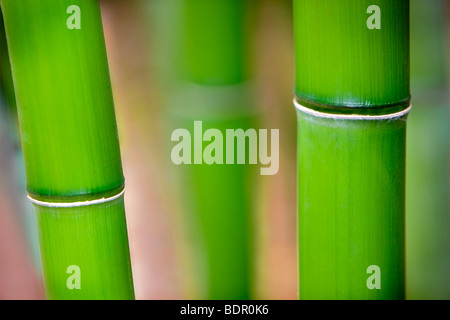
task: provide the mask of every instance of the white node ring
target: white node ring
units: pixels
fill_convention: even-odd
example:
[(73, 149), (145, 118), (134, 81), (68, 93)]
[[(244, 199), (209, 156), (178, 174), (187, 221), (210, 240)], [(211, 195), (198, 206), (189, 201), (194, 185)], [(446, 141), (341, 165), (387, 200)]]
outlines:
[(318, 117), (334, 119), (353, 120), (387, 120), (392, 119), (399, 118), (409, 113), (411, 109), (411, 104), (405, 109), (398, 112), (388, 114), (378, 115), (369, 115), (347, 114), (335, 114), (317, 111), (306, 107), (298, 103), (294, 97), (294, 106), (300, 111), (304, 113), (312, 115)]
[(38, 200), (33, 198), (28, 194), (27, 196), (30, 201), (35, 204), (41, 206), (45, 207), (58, 208), (65, 208), (80, 207), (87, 206), (96, 205), (113, 201), (123, 196), (125, 192), (125, 188), (119, 193), (111, 197), (92, 200), (87, 201), (71, 202), (47, 202)]

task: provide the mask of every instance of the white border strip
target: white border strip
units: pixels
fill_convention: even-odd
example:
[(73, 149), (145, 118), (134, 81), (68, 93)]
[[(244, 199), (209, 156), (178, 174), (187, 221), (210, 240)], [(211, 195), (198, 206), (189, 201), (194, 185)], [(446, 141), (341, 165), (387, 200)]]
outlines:
[(77, 202), (48, 202), (40, 201), (31, 197), (29, 194), (27, 196), (30, 201), (35, 204), (41, 206), (45, 207), (60, 208), (67, 208), (78, 207), (96, 205), (108, 202), (110, 202), (119, 198), (124, 195), (125, 191), (125, 189), (123, 189), (120, 193), (111, 197), (98, 199), (94, 200)]
[(401, 117), (409, 113), (411, 109), (411, 105), (407, 108), (398, 112), (389, 114), (379, 115), (368, 115), (346, 114), (334, 114), (317, 111), (307, 107), (303, 106), (297, 102), (294, 97), (294, 106), (299, 110), (305, 113), (318, 117), (336, 119), (359, 120), (386, 120)]

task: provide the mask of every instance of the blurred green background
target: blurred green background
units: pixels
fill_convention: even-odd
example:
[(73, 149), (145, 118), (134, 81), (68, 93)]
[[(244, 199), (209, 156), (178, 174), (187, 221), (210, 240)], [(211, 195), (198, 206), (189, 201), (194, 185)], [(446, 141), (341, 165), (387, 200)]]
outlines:
[[(294, 64), (292, 26), (292, 0), (102, 0), (102, 14), (115, 101), (126, 184), (126, 208), (136, 299), (237, 298), (268, 299), (297, 299), (296, 175), (296, 114), (293, 106)], [(449, 54), (450, 2), (443, 0), (411, 0), (411, 86), (413, 106), (408, 125), (407, 168), (407, 298), (412, 299), (450, 299), (449, 121)], [(1, 96), (0, 101), (0, 299), (42, 299), (43, 295), (34, 215), (26, 199), (24, 173), (15, 114), (15, 106), (4, 35), (0, 35)], [(194, 120), (204, 120), (204, 127), (280, 129), (280, 171), (274, 176), (259, 176), (259, 166), (175, 166), (170, 159), (172, 130), (183, 127), (191, 131)]]

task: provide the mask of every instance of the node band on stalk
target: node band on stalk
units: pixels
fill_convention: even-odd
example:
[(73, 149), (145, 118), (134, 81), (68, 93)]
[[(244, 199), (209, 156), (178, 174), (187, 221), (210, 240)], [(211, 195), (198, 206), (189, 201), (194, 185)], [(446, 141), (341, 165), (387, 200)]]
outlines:
[(29, 194), (27, 196), (30, 201), (34, 204), (45, 207), (67, 208), (76, 207), (80, 207), (87, 206), (96, 205), (113, 201), (123, 196), (125, 192), (125, 189), (122, 189), (122, 191), (115, 195), (110, 197), (104, 198), (105, 197), (98, 199), (85, 201), (69, 202), (53, 202), (41, 201), (34, 198)]
[(299, 103), (295, 97), (293, 101), (295, 108), (302, 112), (318, 117), (335, 119), (352, 120), (385, 120), (394, 119), (402, 117), (406, 115), (410, 112), (412, 106), (410, 104), (405, 108), (399, 111), (391, 113), (381, 114), (355, 114), (357, 113), (350, 114), (330, 113), (316, 110), (312, 108), (304, 106)]

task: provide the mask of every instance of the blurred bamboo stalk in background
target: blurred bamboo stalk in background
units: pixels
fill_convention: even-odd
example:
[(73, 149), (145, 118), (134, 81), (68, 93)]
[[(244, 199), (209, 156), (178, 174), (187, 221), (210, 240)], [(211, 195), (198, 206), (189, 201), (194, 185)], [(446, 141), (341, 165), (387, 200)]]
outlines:
[(134, 299), (123, 198), (124, 183), (104, 39), (98, 1), (81, 0), (75, 5), (70, 1), (39, 0), (3, 0), (2, 4), (15, 86), (18, 112), (27, 178), (27, 187), (30, 199), (34, 205), (37, 218), (44, 279), (47, 299)]
[(17, 192), (23, 197), (15, 200), (18, 200), (21, 221), (27, 237), (28, 243), (36, 268), (40, 271), (41, 266), (36, 221), (31, 203), (26, 198), (26, 187), (25, 170), (22, 150), (20, 144), (20, 140), (18, 124), (16, 103), (12, 75), (3, 18), (3, 14), (0, 9), (0, 84), (5, 96), (4, 104), (8, 109), (5, 113), (6, 128), (8, 128), (10, 138), (13, 149), (15, 160), (12, 167), (12, 171), (16, 177), (14, 186)]
[(24, 240), (23, 231), (23, 227), (20, 223), (19, 210), (18, 206), (19, 200), (19, 196), (15, 191), (15, 177), (13, 168), (14, 166), (14, 151), (13, 139), (11, 136), (10, 113), (4, 92), (4, 87), (0, 86), (0, 93), (0, 197), (0, 300), (8, 299), (39, 299), (43, 298), (43, 292), (38, 275), (33, 265), (29, 248)]
[(411, 0), (411, 88), (414, 101), (414, 110), (411, 114), (408, 125), (406, 209), (407, 269), (407, 299), (450, 299), (450, 215), (448, 198), (449, 194), (449, 119), (448, 74), (447, 60), (449, 51), (446, 45), (445, 1), (441, 0), (429, 1)]
[[(251, 87), (249, 83), (247, 55), (248, 38), (246, 33), (248, 1), (222, 0), (213, 2), (205, 0), (178, 0), (158, 2), (157, 11), (167, 14), (158, 18), (172, 17), (164, 21), (165, 28), (158, 28), (161, 32), (157, 38), (165, 36), (165, 42), (170, 41), (171, 50), (165, 52), (174, 59), (160, 56), (164, 69), (160, 79), (164, 92), (169, 134), (164, 138), (169, 140), (173, 129), (185, 127), (194, 138), (194, 121), (202, 121), (203, 130), (216, 129), (224, 135), (226, 129), (255, 128), (257, 115), (252, 109)], [(209, 299), (248, 299), (252, 296), (253, 260), (253, 199), (254, 190), (253, 167), (248, 165), (208, 164), (183, 165), (172, 169), (176, 174), (181, 201), (183, 221), (187, 228), (194, 283), (188, 290), (189, 297)], [(200, 152), (204, 151), (209, 143), (205, 142)], [(166, 158), (168, 163), (175, 167), (170, 158)]]
[(298, 192), (299, 214), (299, 283), (301, 299), (405, 299), (404, 227), (406, 116), (409, 109), (409, 0), (394, 1), (388, 0), (368, 1), (354, 0), (326, 1), (294, 0), (294, 20), (296, 67), (295, 103), (298, 114)]
[(14, 89), (11, 71), (10, 61), (8, 52), (6, 36), (3, 18), (3, 14), (0, 8), (0, 65), (0, 81), (5, 100), (5, 105), (11, 110), (10, 114), (17, 120), (16, 107), (16, 102), (14, 93)]
[(15, 109), (15, 100), (5, 33), (2, 14), (0, 9), (0, 178), (0, 295), (0, 299), (39, 299), (43, 297), (43, 293), (37, 272), (33, 266), (29, 247), (25, 241), (23, 235), (24, 231), (21, 219), (19, 206), (21, 194), (18, 192), (16, 170), (17, 164), (15, 157), (17, 150), (17, 143), (18, 135), (15, 124), (17, 119)]
[[(201, 120), (204, 132), (209, 128), (219, 130), (224, 137), (226, 129), (246, 129), (255, 127), (256, 123), (255, 115), (251, 108), (250, 88), (248, 82), (246, 39), (246, 21), (248, 6), (247, 1), (223, 0), (213, 2), (205, 0), (186, 0), (179, 2), (182, 9), (180, 43), (183, 55), (180, 59), (180, 87), (175, 97), (170, 103), (170, 111), (174, 118), (178, 120), (178, 128), (187, 128), (193, 138), (195, 135), (194, 120)], [(189, 215), (187, 222), (197, 251), (195, 256), (199, 280), (204, 284), (204, 299), (248, 299), (252, 296), (253, 259), (253, 198), (254, 190), (252, 168), (248, 165), (210, 164), (202, 163), (181, 168), (185, 188), (182, 197)], [(205, 150), (206, 142), (201, 152)]]

